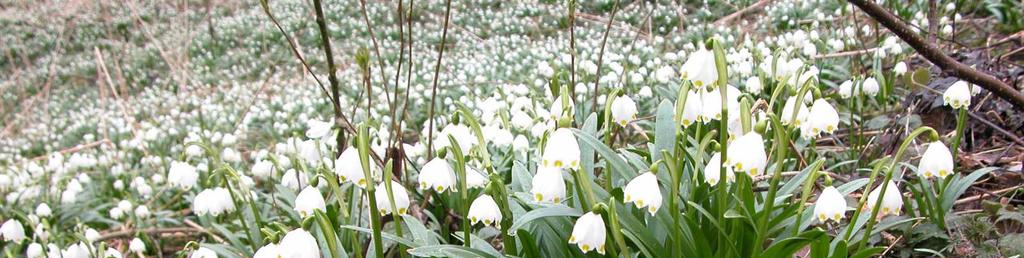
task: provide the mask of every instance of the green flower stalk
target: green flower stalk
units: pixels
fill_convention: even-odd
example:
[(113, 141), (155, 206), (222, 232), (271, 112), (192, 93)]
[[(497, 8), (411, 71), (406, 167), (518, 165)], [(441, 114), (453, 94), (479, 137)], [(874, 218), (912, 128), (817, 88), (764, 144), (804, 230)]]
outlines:
[[(377, 257), (383, 257), (382, 230), (380, 214), (378, 212), (377, 203), (375, 193), (375, 184), (369, 183), (365, 186), (367, 197), (369, 198), (368, 202), (370, 210), (369, 214), (371, 222), (374, 250)], [(373, 178), (369, 168), (369, 138), (367, 125), (364, 123), (358, 127), (357, 146), (359, 152), (360, 162), (362, 166), (365, 178), (369, 181)]]
[(450, 142), (449, 147), (451, 149), (455, 159), (455, 167), (454, 169), (458, 178), (458, 184), (460, 200), (459, 211), (464, 217), (462, 221), (463, 235), (463, 244), (467, 247), (471, 247), (471, 223), (468, 218), (468, 213), (470, 205), (472, 201), (468, 195), (468, 190), (466, 178), (466, 173), (465, 169), (466, 165), (465, 157), (461, 148), (457, 141), (453, 136), (449, 135), (448, 137)]

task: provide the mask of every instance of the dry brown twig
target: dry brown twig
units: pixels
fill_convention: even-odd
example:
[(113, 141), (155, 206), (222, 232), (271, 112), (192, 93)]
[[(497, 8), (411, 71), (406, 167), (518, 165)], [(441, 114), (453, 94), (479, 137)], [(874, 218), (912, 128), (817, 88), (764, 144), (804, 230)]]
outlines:
[(927, 42), (898, 17), (873, 2), (865, 0), (848, 0), (855, 5), (893, 33), (913, 48), (922, 56), (940, 68), (946, 73), (979, 86), (994, 93), (1001, 98), (1009, 102), (1019, 109), (1024, 109), (1024, 96), (1017, 90), (995, 77), (971, 68), (946, 55), (935, 45)]

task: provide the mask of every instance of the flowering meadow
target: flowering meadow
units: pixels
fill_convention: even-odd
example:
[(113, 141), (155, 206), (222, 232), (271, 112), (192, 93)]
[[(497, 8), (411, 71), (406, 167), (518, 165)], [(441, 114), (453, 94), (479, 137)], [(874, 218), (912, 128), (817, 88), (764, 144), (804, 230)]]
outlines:
[(0, 1), (0, 249), (3, 257), (55, 258), (116, 257), (272, 257), (277, 258), (370, 257), (1014, 257), (1024, 253), (1024, 213), (1018, 210), (1024, 142), (1021, 82), (1024, 77), (1024, 4), (1018, 1), (724, 0), (687, 1), (575, 0), (397, 0), (271, 0), (129, 1)]

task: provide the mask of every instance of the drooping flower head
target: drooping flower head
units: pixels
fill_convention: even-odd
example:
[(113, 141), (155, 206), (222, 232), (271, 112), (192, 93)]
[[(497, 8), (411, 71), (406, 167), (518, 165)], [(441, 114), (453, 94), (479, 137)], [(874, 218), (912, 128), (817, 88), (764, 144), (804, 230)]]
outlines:
[(943, 97), (945, 104), (950, 106), (956, 109), (965, 108), (969, 106), (971, 101), (971, 96), (972, 96), (970, 87), (968, 83), (964, 81), (958, 81), (953, 84), (944, 92)]
[(822, 191), (815, 203), (814, 212), (815, 215), (821, 223), (825, 223), (826, 221), (831, 220), (838, 222), (845, 217), (845, 212), (847, 208), (846, 198), (833, 186), (829, 186), (822, 190)]
[(929, 143), (927, 148), (918, 163), (918, 175), (924, 178), (929, 179), (935, 176), (944, 178), (952, 174), (954, 165), (953, 157), (949, 149), (940, 141), (934, 141), (936, 142)]
[(535, 201), (542, 202), (560, 203), (565, 198), (566, 192), (566, 188), (561, 169), (552, 167), (538, 166), (536, 174), (533, 176), (531, 193), (534, 197)]
[(753, 177), (764, 173), (767, 163), (767, 155), (762, 136), (755, 131), (751, 131), (744, 135), (729, 143), (726, 164), (733, 167), (736, 172), (743, 172)]
[(447, 160), (436, 157), (422, 167), (420, 174), (418, 178), (419, 185), (421, 189), (432, 189), (439, 193), (443, 193), (446, 190), (450, 190), (455, 191), (456, 178), (450, 165)]
[(546, 167), (578, 169), (580, 164), (580, 151), (578, 143), (573, 133), (569, 129), (563, 128), (559, 128), (550, 134), (545, 146), (541, 164)]
[(624, 196), (623, 201), (627, 203), (632, 202), (639, 209), (646, 207), (648, 212), (653, 216), (661, 206), (662, 202), (662, 197), (656, 175), (650, 172), (646, 172), (632, 179), (624, 188)]
[(636, 118), (637, 110), (636, 103), (628, 96), (617, 96), (611, 105), (611, 115), (613, 121), (621, 126), (625, 127), (628, 123)]
[(472, 224), (481, 223), (486, 226), (491, 226), (500, 227), (500, 222), (502, 218), (501, 211), (495, 201), (490, 195), (485, 194), (476, 198), (472, 203), (468, 212), (468, 217)]
[(576, 244), (584, 254), (592, 250), (596, 250), (600, 254), (605, 254), (605, 249), (606, 233), (605, 224), (601, 216), (592, 212), (588, 212), (580, 217), (576, 222), (568, 242), (570, 244)]

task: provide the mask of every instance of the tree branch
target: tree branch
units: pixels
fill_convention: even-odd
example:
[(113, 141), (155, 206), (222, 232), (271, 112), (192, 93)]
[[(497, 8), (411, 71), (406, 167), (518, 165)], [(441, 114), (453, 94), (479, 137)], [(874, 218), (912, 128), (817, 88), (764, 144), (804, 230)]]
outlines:
[(946, 55), (934, 45), (927, 42), (897, 17), (871, 1), (863, 0), (848, 0), (911, 46), (922, 56), (940, 68), (946, 73), (982, 87), (992, 92), (997, 96), (1009, 102), (1019, 109), (1024, 109), (1024, 96), (1015, 89), (993, 76), (973, 69)]

